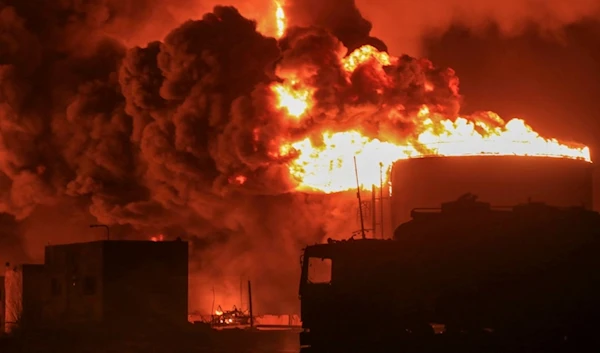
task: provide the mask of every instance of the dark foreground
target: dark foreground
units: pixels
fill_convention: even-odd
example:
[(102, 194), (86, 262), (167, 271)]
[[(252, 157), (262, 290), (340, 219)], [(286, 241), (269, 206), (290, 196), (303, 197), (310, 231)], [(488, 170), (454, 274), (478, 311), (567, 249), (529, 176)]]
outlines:
[[(13, 335), (0, 337), (0, 353), (166, 353), (295, 353), (300, 352), (298, 333), (293, 331), (255, 331), (235, 329), (218, 331), (200, 327), (191, 327), (184, 330), (168, 330), (102, 329), (39, 330), (24, 332), (18, 332)], [(439, 335), (425, 339), (399, 339), (389, 347), (372, 347), (367, 348), (353, 347), (338, 348), (327, 352), (346, 353), (373, 353), (377, 352), (396, 353), (506, 353), (510, 352), (537, 353), (577, 353), (600, 352), (599, 342), (588, 341), (584, 342), (571, 342), (567, 339), (545, 339), (541, 337), (529, 337), (521, 339), (508, 339), (491, 335), (484, 335), (475, 337)], [(327, 353), (323, 351), (302, 350), (303, 353)]]
[(218, 331), (205, 328), (191, 327), (185, 330), (129, 330), (101, 329), (40, 330), (24, 332), (18, 332), (13, 335), (0, 337), (0, 353), (189, 353), (201, 353), (205, 352), (216, 353), (291, 353), (299, 351), (298, 338), (297, 332), (287, 331), (254, 331), (234, 329)]

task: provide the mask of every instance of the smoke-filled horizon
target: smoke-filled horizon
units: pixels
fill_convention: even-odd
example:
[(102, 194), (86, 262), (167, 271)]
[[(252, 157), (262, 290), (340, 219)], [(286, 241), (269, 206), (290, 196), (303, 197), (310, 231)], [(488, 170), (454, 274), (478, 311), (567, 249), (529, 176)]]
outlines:
[[(295, 193), (285, 158), (274, 158), (269, 152), (277, 138), (309, 135), (326, 124), (340, 128), (353, 123), (339, 118), (342, 113), (356, 114), (375, 104), (378, 81), (368, 67), (354, 73), (350, 85), (342, 80), (342, 69), (335, 63), (340, 53), (368, 44), (397, 53), (419, 51), (418, 37), (448, 25), (471, 3), (465, 1), (447, 2), (429, 14), (424, 4), (401, 9), (406, 29), (392, 29), (400, 23), (382, 12), (383, 7), (350, 0), (312, 1), (284, 1), (289, 30), (281, 42), (259, 31), (272, 32), (272, 20), (256, 23), (245, 17), (270, 18), (275, 6), (271, 0), (229, 1), (240, 8), (216, 7), (209, 1), (114, 0), (46, 2), (40, 1), (0, 0), (0, 213), (0, 255), (10, 261), (41, 261), (45, 244), (100, 239), (104, 233), (87, 228), (90, 223), (109, 223), (113, 237), (146, 239), (161, 232), (169, 238), (181, 236), (192, 241), (193, 254), (190, 310), (208, 311), (212, 301), (212, 286), (222, 289), (215, 300), (226, 307), (237, 302), (239, 275), (254, 279), (258, 311), (282, 313), (295, 310), (299, 249), (330, 236), (343, 237), (355, 228), (346, 218), (353, 211), (354, 195), (311, 195)], [(452, 70), (434, 67), (430, 62), (405, 56), (391, 72), (396, 84), (388, 93), (388, 102), (416, 111), (421, 104), (430, 104), (446, 117), (456, 117), (462, 98), (457, 91), (458, 80)], [(316, 118), (299, 129), (287, 129), (273, 109), (269, 84), (277, 80), (277, 71), (307, 66), (306, 76), (316, 88)], [(509, 0), (503, 12), (492, 6), (476, 8), (473, 24), (480, 25), (479, 17), (496, 19), (503, 25), (539, 18), (525, 7), (511, 13)], [(596, 2), (581, 2), (563, 12), (561, 2), (547, 2), (548, 14), (559, 26), (597, 12)], [(407, 132), (414, 128), (414, 123), (403, 121), (387, 127)], [(360, 126), (375, 133), (385, 126), (366, 120)], [(231, 180), (241, 174), (249, 179), (241, 186)], [(437, 88), (432, 93), (425, 87), (426, 79)], [(224, 278), (237, 278), (230, 283), (214, 283)]]

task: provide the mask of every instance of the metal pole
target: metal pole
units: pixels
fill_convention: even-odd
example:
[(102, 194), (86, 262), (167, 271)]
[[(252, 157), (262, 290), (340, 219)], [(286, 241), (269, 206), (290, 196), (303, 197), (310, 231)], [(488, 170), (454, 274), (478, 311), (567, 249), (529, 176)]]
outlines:
[(250, 323), (250, 327), (253, 328), (254, 328), (254, 319), (252, 301), (252, 295), (251, 282), (252, 281), (248, 280), (248, 303), (249, 307)]
[(380, 212), (380, 232), (382, 240), (384, 237), (384, 210), (383, 203), (384, 205), (383, 192), (383, 164), (384, 163), (380, 162)]
[(376, 229), (377, 225), (376, 212), (376, 187), (374, 183), (372, 186), (372, 207), (371, 211), (372, 215), (372, 224), (373, 234), (373, 238), (376, 238)]
[(361, 227), (362, 238), (365, 239), (366, 237), (365, 232), (363, 215), (362, 208), (362, 203), (360, 193), (360, 186), (357, 167), (356, 157), (354, 155), (354, 162), (355, 172), (357, 187), (357, 196), (359, 204), (360, 219)]
[(102, 224), (92, 224), (88, 227), (93, 228), (95, 228), (102, 227), (106, 229), (106, 240), (110, 240), (110, 230), (108, 225)]
[(211, 311), (211, 317), (214, 317), (215, 313), (214, 307), (215, 305), (215, 300), (216, 298), (214, 285), (213, 284), (212, 291), (213, 297)]
[(243, 311), (243, 278), (244, 277), (240, 276), (239, 291), (240, 289), (240, 307)]

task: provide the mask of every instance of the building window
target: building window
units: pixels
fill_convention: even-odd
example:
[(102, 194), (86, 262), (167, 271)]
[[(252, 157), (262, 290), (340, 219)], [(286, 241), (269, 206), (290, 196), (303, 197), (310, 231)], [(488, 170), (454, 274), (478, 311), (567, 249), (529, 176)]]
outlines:
[(94, 295), (96, 292), (96, 281), (95, 277), (90, 276), (86, 276), (84, 279), (83, 288), (83, 294), (86, 295)]
[(314, 284), (326, 284), (331, 283), (332, 277), (332, 260), (328, 258), (318, 258), (312, 257), (308, 259), (308, 282)]
[(51, 281), (51, 292), (52, 296), (60, 296), (62, 291), (61, 283), (55, 278), (52, 278)]

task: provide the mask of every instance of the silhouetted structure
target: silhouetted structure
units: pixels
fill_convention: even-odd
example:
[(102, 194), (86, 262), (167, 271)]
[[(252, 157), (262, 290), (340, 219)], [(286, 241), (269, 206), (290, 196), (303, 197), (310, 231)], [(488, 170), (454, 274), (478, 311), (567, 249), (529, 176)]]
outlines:
[(11, 332), (16, 326), (23, 327), (32, 327), (40, 325), (42, 318), (43, 296), (44, 278), (44, 266), (37, 264), (25, 264), (12, 266), (7, 264), (4, 278), (5, 296), (5, 330)]
[(418, 338), (433, 337), (432, 323), (444, 324), (447, 337), (457, 334), (488, 335), (504, 338), (501, 343), (517, 337), (553, 339), (555, 343), (596, 335), (595, 328), (600, 319), (600, 286), (600, 214), (581, 208), (556, 208), (538, 202), (496, 209), (486, 203), (478, 202), (473, 195), (465, 195), (457, 201), (443, 204), (441, 209), (414, 209), (412, 220), (396, 228), (394, 240), (379, 240), (373, 239), (337, 241), (309, 246), (304, 251), (300, 289), (302, 322), (306, 332), (302, 333), (300, 342), (305, 352), (381, 352), (398, 351), (398, 344)]
[(481, 199), (498, 206), (511, 206), (532, 200), (546, 202), (551, 205), (564, 207), (575, 206), (583, 206), (590, 210), (593, 206), (593, 165), (587, 161), (561, 158), (510, 156), (489, 156), (434, 157), (414, 158), (399, 161), (393, 164), (391, 176), (393, 191), (391, 198), (392, 219), (393, 229), (401, 224), (410, 220), (410, 212), (415, 207), (438, 207), (442, 203), (455, 198), (461, 194), (469, 192), (478, 195)]
[(0, 334), (4, 332), (5, 332), (5, 324), (4, 326), (5, 320), (5, 284), (4, 277), (0, 275)]
[(181, 241), (97, 241), (95, 242), (48, 246), (45, 253), (47, 278), (44, 290), (47, 299), (44, 308), (44, 322), (54, 324), (95, 323), (140, 327), (146, 325), (175, 326), (187, 323), (188, 307), (188, 243)]

